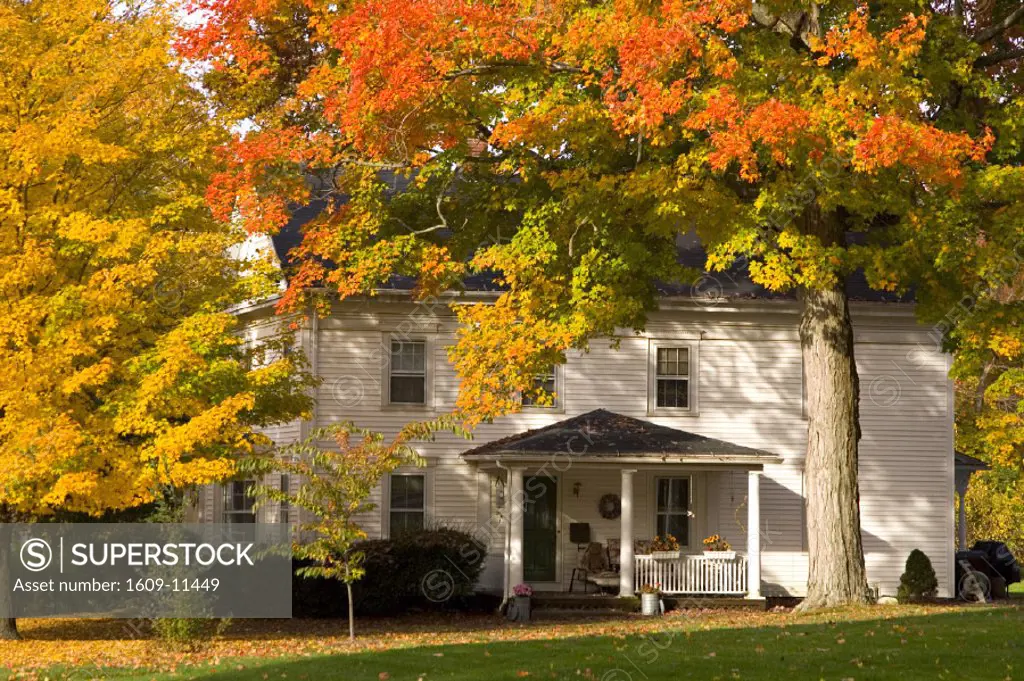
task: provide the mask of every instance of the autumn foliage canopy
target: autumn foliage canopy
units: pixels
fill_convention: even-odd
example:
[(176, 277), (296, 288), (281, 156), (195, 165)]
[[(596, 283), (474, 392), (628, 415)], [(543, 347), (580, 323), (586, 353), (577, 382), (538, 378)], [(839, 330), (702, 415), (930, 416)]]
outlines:
[(280, 349), (247, 347), (227, 307), (268, 293), (274, 282), (261, 275), (261, 264), (232, 259), (228, 250), (241, 236), (210, 218), (203, 195), (214, 161), (210, 150), (223, 143), (203, 101), (171, 55), (172, 18), (151, 4), (144, 11), (99, 0), (0, 3), (0, 451), (0, 522), (66, 510), (98, 514), (158, 500), (168, 491), (221, 480), (233, 473), (236, 459), (259, 444), (253, 428), (294, 417), (308, 407), (307, 381)]
[[(452, 355), (463, 381), (459, 406), (481, 419), (515, 409), (517, 392), (530, 389), (530, 377), (571, 349), (618, 328), (642, 328), (662, 282), (693, 281), (674, 261), (676, 235), (695, 229), (706, 246), (713, 271), (743, 258), (753, 279), (771, 290), (830, 287), (859, 267), (877, 289), (902, 290), (913, 280), (938, 317), (962, 263), (1005, 253), (1020, 210), (1008, 208), (1020, 186), (1017, 15), (1003, 22), (1003, 6), (910, 2), (751, 3), (734, 0), (485, 0), (197, 0), (192, 10), (205, 20), (181, 37), (182, 53), (212, 67), (205, 80), (227, 120), (247, 122), (247, 130), (224, 149), (225, 171), (216, 176), (207, 197), (218, 217), (240, 216), (249, 231), (273, 234), (287, 220), (291, 206), (324, 197), (329, 207), (306, 228), (283, 309), (298, 309), (323, 286), (344, 296), (369, 293), (395, 274), (416, 276), (422, 296), (453, 288), (470, 272), (492, 273), (503, 286), (496, 304), (459, 306), (464, 330)], [(388, 188), (393, 173), (412, 179), (401, 193)], [(967, 216), (992, 215), (995, 207), (1016, 211), (985, 223)], [(862, 231), (866, 238), (848, 242), (841, 236)], [(954, 256), (945, 244), (965, 244)]]

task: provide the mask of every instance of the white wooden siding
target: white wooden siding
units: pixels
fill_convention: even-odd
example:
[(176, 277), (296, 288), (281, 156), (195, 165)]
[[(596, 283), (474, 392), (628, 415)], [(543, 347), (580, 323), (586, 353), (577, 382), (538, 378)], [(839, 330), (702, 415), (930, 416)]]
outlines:
[[(792, 302), (761, 302), (718, 308), (681, 307), (653, 313), (643, 335), (622, 331), (617, 350), (606, 340), (594, 340), (589, 350), (571, 352), (564, 367), (560, 411), (531, 410), (479, 426), (471, 443), (446, 433), (417, 448), (433, 465), (431, 519), (471, 524), (486, 522), (490, 509), (490, 484), (458, 456), (469, 447), (600, 408), (774, 452), (784, 458), (783, 464), (766, 466), (762, 487), (762, 559), (766, 593), (804, 594), (806, 579), (802, 468), (807, 429), (801, 406), (802, 378), (796, 307)], [(862, 520), (870, 582), (884, 593), (894, 593), (907, 553), (919, 547), (933, 560), (943, 595), (949, 595), (952, 581), (952, 418), (946, 356), (933, 350), (925, 329), (915, 325), (909, 306), (853, 305), (861, 386), (862, 440), (860, 458)], [(390, 434), (412, 419), (443, 413), (454, 407), (459, 383), (446, 351), (455, 340), (456, 321), (446, 310), (384, 300), (339, 305), (331, 318), (319, 321), (315, 339), (316, 363), (321, 377), (315, 426), (346, 420)], [(691, 415), (648, 416), (648, 355), (651, 339), (681, 340), (698, 345), (697, 379), (698, 411)], [(619, 536), (617, 522), (600, 519), (596, 504), (602, 493), (619, 491), (619, 471), (578, 467), (560, 475), (562, 587), (567, 587), (577, 547), (568, 543), (568, 523), (575, 521), (590, 522), (596, 541)], [(429, 340), (433, 399), (428, 409), (383, 406), (381, 386), (390, 333)], [(700, 533), (720, 532), (741, 551), (746, 549), (746, 473), (702, 471)], [(646, 504), (650, 481), (638, 474), (635, 537), (649, 536), (654, 511)], [(500, 560), (504, 537), (498, 532), (488, 533), (491, 555)], [(490, 565), (485, 575), (488, 587), (500, 586), (501, 568)], [(381, 513), (365, 525), (370, 534), (381, 532)], [(582, 496), (572, 497), (572, 482), (582, 482)], [(274, 440), (285, 441), (294, 431), (273, 433)]]

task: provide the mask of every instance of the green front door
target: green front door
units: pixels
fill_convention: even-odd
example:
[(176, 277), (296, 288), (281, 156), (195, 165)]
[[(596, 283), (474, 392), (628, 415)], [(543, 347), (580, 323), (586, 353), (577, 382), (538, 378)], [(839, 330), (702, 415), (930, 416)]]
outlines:
[(557, 486), (555, 480), (544, 476), (527, 476), (524, 480), (525, 499), (523, 524), (524, 528), (524, 581), (529, 582), (557, 582)]

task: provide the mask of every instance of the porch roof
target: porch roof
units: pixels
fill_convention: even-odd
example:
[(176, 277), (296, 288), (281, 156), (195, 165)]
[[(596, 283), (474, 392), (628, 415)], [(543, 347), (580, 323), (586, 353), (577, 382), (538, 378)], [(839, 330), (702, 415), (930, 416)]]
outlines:
[(782, 458), (771, 452), (747, 447), (611, 412), (602, 408), (546, 426), (497, 440), (463, 452), (462, 457), (470, 461), (532, 461), (557, 455), (568, 456), (586, 461), (620, 463), (653, 463), (750, 464), (781, 463)]

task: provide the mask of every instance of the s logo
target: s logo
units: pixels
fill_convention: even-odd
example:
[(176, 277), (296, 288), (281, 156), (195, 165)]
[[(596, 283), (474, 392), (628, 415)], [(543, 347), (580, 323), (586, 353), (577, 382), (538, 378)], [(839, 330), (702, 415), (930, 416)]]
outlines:
[(20, 552), (20, 558), (23, 565), (27, 570), (34, 572), (38, 572), (47, 568), (52, 561), (52, 551), (50, 545), (44, 540), (35, 538), (27, 540), (23, 545)]

